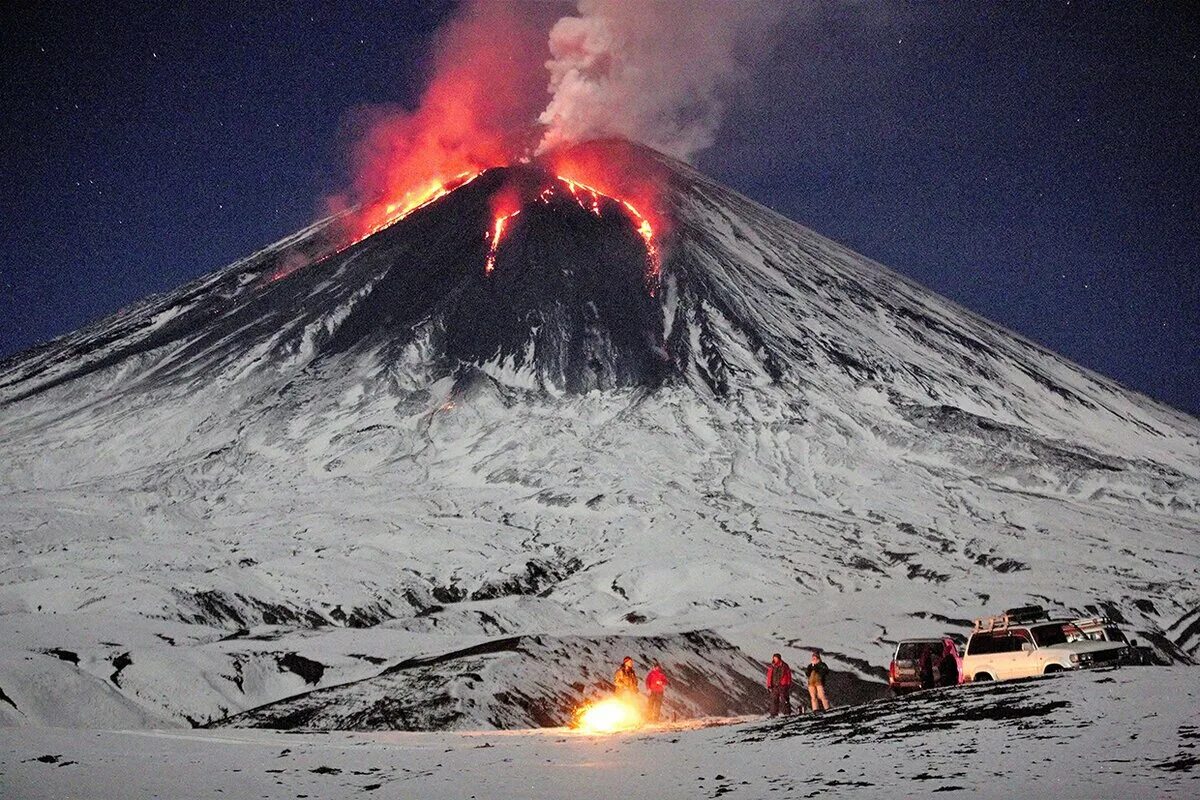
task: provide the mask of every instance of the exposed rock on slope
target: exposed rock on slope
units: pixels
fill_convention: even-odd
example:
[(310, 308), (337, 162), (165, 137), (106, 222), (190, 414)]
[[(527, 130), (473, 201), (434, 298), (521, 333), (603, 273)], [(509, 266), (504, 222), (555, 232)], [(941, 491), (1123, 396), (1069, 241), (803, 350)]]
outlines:
[[(661, 274), (648, 292), (646, 241), (618, 200), (596, 197), (594, 209), (561, 189), (513, 216), (487, 275), (494, 197), (510, 182), (548, 180), (538, 164), (492, 170), (377, 234), (335, 253), (332, 222), (320, 223), (223, 270), (0, 364), (0, 648), (6, 720), (85, 724), (103, 712), (123, 725), (216, 720), (313, 689), (304, 676), (279, 665), (286, 652), (323, 666), (317, 688), (373, 677), (381, 667), (507, 637), (663, 636), (705, 628), (755, 658), (817, 646), (837, 655), (833, 667), (872, 677), (899, 636), (962, 630), (972, 616), (1032, 600), (1082, 613), (1102, 603), (1166, 658), (1194, 658), (1200, 591), (1200, 424), (1006, 331), (660, 155), (607, 143), (591, 147), (657, 176), (670, 227), (661, 242)], [(455, 725), (529, 720), (515, 685), (488, 686), (513, 700), (455, 706)], [(69, 677), (74, 700), (53, 712), (47, 702)], [(45, 653), (78, 653), (77, 666)], [(689, 664), (694, 652), (661, 653)], [(123, 654), (118, 686), (108, 679)]]

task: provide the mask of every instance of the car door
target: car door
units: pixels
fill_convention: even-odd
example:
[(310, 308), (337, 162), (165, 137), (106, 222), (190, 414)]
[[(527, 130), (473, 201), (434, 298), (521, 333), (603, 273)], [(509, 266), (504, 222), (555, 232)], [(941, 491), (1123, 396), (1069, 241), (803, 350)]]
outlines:
[(994, 652), (990, 660), (990, 665), (995, 678), (999, 680), (1005, 680), (1013, 677), (1012, 651), (1013, 641), (1008, 631), (995, 633), (993, 641)]
[(1010, 632), (1010, 647), (1012, 678), (1027, 677), (1041, 674), (1040, 659), (1035, 641), (1029, 631), (1022, 629), (1015, 629)]

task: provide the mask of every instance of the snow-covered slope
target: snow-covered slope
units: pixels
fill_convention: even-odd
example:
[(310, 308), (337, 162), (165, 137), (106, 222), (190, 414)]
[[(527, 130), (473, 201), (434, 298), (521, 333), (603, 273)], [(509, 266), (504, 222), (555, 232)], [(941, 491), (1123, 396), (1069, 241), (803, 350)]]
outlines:
[[(752, 659), (822, 647), (836, 668), (877, 680), (897, 637), (963, 630), (969, 617), (1029, 601), (1117, 616), (1165, 658), (1190, 660), (1200, 647), (1200, 422), (1070, 363), (655, 153), (622, 149), (614, 157), (643, 159), (660, 181), (670, 220), (658, 292), (645, 289), (646, 249), (631, 217), (610, 199), (589, 210), (563, 193), (522, 208), (499, 247), (493, 275), (485, 275), (494, 196), (513, 181), (537, 180), (537, 164), (492, 170), (353, 247), (333, 253), (332, 222), (320, 223), (239, 263), (0, 365), (0, 681), (2, 718), (11, 724), (202, 724), (319, 688), (371, 678), (393, 665), (519, 636), (578, 637), (611, 644), (587, 654), (593, 674), (606, 675), (619, 658), (615, 637), (708, 631)], [(462, 724), (486, 725), (497, 710), (451, 691)], [(678, 644), (680, 664), (703, 657), (704, 649)], [(488, 687), (516, 698), (519, 684)], [(496, 672), (522, 684), (521, 670)]]
[(758, 800), (765, 798), (945, 798), (1195, 798), (1200, 792), (1195, 667), (1121, 669), (1114, 673), (1081, 673), (1019, 683), (934, 692), (813, 716), (710, 727), (672, 725), (612, 736), (587, 736), (563, 729), (511, 732), (380, 732), (307, 734), (271, 731), (148, 731), (0, 730), (0, 796), (27, 798), (152, 798), (171, 797), (338, 798), (365, 797), (587, 799), (631, 798)]

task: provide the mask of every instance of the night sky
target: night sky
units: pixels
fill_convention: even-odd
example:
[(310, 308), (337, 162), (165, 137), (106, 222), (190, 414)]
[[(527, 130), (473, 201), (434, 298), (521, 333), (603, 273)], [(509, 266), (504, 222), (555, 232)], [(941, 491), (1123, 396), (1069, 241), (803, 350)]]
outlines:
[[(1200, 9), (1195, 3), (1039, 3), (1023, 14), (1002, 14), (991, 4), (847, 4), (802, 5), (766, 42), (748, 42), (758, 65), (730, 103), (717, 144), (698, 158), (701, 169), (736, 189), (1080, 363), (1192, 413), (1200, 413)], [(353, 109), (380, 103), (412, 104), (425, 82), (432, 31), (453, 11), (453, 2), (205, 3), (182, 11), (154, 4), (40, 4), (32, 11), (5, 10), (0, 30), (0, 154), (0, 357), (81, 326), (148, 293), (166, 290), (266, 245), (316, 218), (324, 195), (343, 189)]]

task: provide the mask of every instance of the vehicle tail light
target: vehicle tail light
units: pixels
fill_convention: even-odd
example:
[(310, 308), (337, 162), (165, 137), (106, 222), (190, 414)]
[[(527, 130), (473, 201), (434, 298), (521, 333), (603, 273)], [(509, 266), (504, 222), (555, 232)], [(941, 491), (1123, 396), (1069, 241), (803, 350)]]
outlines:
[(889, 683), (893, 684), (897, 681), (898, 675), (898, 667), (896, 662), (894, 659), (890, 662), (889, 671)]

